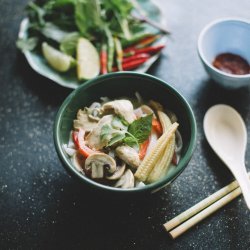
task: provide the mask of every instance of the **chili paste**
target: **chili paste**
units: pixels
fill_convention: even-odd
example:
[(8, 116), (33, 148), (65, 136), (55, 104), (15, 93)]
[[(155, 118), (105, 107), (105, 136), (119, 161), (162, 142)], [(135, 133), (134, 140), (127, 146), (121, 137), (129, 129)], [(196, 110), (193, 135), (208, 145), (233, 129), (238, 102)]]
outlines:
[(248, 62), (242, 57), (238, 55), (230, 53), (222, 53), (217, 56), (213, 62), (213, 66), (222, 71), (226, 73), (238, 75), (250, 74), (250, 67)]

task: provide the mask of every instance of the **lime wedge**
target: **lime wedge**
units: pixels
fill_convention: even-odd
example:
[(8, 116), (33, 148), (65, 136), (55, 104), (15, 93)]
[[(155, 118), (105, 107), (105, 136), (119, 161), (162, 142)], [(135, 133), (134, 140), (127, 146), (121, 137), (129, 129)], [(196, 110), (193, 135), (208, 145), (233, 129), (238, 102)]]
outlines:
[(45, 42), (43, 42), (42, 45), (42, 51), (45, 58), (50, 66), (56, 70), (60, 72), (65, 72), (69, 70), (74, 64), (75, 59), (70, 56), (65, 54), (49, 45)]
[(77, 46), (77, 75), (79, 80), (86, 80), (91, 79), (95, 77), (99, 74), (100, 70), (100, 62), (99, 55), (97, 50), (90, 41), (84, 38), (79, 38)]

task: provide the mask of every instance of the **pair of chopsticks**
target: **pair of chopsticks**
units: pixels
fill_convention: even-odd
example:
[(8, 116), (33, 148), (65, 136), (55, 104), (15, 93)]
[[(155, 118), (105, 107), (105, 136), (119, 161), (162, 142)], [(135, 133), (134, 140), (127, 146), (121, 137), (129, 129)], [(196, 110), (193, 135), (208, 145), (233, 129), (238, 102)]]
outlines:
[[(163, 225), (172, 238), (174, 239), (178, 237), (195, 225), (222, 207), (230, 202), (241, 194), (241, 190), (237, 181), (236, 180), (231, 183), (213, 194), (195, 205), (171, 220), (167, 222)], [(250, 172), (249, 175), (250, 177)]]

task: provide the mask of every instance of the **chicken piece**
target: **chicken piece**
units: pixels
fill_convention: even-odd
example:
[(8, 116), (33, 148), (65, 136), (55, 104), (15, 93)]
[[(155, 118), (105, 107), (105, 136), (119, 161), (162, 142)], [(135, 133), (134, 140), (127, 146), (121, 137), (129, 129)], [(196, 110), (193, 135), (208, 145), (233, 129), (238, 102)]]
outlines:
[(132, 123), (136, 118), (136, 117), (133, 111), (133, 107), (132, 103), (128, 100), (116, 100), (114, 101), (108, 102), (103, 105), (102, 109), (104, 113), (107, 112), (113, 112), (118, 115), (121, 115), (128, 123)]
[(136, 150), (129, 146), (125, 145), (117, 147), (115, 151), (118, 157), (130, 166), (136, 169), (137, 169), (140, 164), (140, 160), (139, 155)]
[(90, 132), (86, 138), (86, 143), (91, 149), (98, 150), (102, 149), (106, 144), (106, 142), (101, 140), (101, 131), (102, 127), (106, 124), (110, 125), (113, 119), (113, 115), (107, 115), (103, 117), (102, 117), (95, 128), (95, 129)]
[(73, 123), (74, 129), (79, 130), (77, 129), (81, 129), (80, 128), (87, 132), (88, 132), (92, 131), (96, 126), (97, 128), (97, 121), (90, 119), (86, 111), (80, 109), (77, 113), (77, 119), (75, 119)]

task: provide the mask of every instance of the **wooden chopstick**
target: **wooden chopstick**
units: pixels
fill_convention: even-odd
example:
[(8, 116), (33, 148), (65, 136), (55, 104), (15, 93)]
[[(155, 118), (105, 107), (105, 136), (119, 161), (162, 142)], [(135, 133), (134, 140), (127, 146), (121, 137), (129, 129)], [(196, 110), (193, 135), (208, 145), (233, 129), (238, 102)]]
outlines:
[[(170, 236), (174, 239), (176, 238), (193, 226), (210, 215), (211, 214), (231, 201), (241, 194), (241, 190), (237, 181), (234, 181), (218, 191), (200, 202), (194, 206), (179, 215), (163, 225), (165, 229), (169, 232)], [(250, 172), (249, 175), (250, 177)]]
[(207, 217), (237, 197), (241, 194), (241, 190), (240, 187), (239, 187), (234, 190), (208, 207), (203, 210), (202, 211), (183, 223), (182, 224), (171, 231), (169, 232), (170, 236), (174, 239), (181, 235), (182, 234), (195, 225), (199, 222)]

